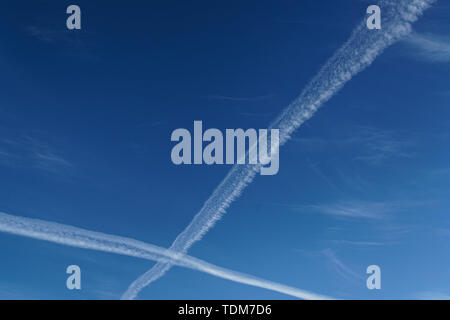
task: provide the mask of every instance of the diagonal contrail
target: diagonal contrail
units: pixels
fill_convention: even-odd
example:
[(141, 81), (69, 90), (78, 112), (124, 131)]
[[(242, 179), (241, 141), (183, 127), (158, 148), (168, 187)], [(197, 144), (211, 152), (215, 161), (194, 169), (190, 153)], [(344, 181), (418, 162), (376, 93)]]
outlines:
[[(307, 120), (313, 116), (315, 112), (357, 74), (366, 68), (388, 47), (410, 33), (412, 29), (411, 25), (435, 0), (383, 0), (379, 3), (382, 10), (383, 21), (381, 30), (368, 30), (365, 20), (358, 25), (347, 42), (337, 51), (305, 88), (297, 99), (286, 108), (276, 120), (271, 123), (270, 128), (280, 129), (280, 146), (289, 140), (292, 133), (296, 130)], [(252, 182), (260, 165), (235, 165), (205, 203), (189, 225), (174, 241), (170, 249), (184, 254), (191, 246), (205, 235), (226, 212), (231, 203), (238, 198), (248, 184)], [(122, 297), (124, 299), (134, 299), (143, 288), (163, 275), (170, 269), (172, 263), (158, 262), (154, 267), (131, 284)]]
[(267, 289), (303, 299), (319, 300), (331, 298), (274, 282), (262, 279), (220, 267), (192, 257), (184, 254), (132, 239), (82, 229), (67, 225), (35, 219), (32, 219), (10, 215), (0, 212), (0, 232), (4, 232), (36, 239), (48, 241), (64, 245), (113, 253), (130, 256), (165, 263), (169, 263), (196, 270), (236, 282)]

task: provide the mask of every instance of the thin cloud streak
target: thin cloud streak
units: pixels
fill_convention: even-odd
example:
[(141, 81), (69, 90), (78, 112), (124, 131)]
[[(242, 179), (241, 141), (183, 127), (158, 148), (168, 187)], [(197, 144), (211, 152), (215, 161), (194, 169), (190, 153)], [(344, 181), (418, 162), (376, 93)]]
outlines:
[(341, 240), (331, 240), (333, 243), (338, 244), (356, 246), (382, 246), (387, 244), (382, 242), (368, 241), (359, 241)]
[(359, 218), (377, 220), (390, 218), (393, 213), (403, 212), (408, 209), (419, 207), (428, 206), (435, 203), (433, 200), (426, 200), (422, 201), (418, 200), (412, 200), (402, 201), (398, 200), (394, 201), (382, 201), (378, 202), (374, 201), (364, 201), (352, 200), (350, 201), (338, 201), (334, 203), (314, 205), (292, 206), (294, 209), (298, 210), (311, 209), (316, 212), (341, 218)]
[(240, 102), (248, 102), (261, 101), (269, 99), (273, 97), (272, 93), (271, 95), (266, 95), (251, 97), (236, 97), (232, 96), (216, 95), (208, 95), (207, 98), (215, 100), (222, 100)]
[(0, 140), (0, 164), (12, 167), (30, 167), (60, 175), (66, 174), (69, 169), (73, 168), (73, 164), (58, 153), (46, 143), (45, 143), (38, 139), (28, 135), (8, 138)]
[(436, 63), (446, 63), (450, 62), (450, 37), (431, 34), (422, 34), (414, 33), (404, 41), (411, 47), (410, 54), (411, 55), (421, 60), (428, 61)]
[(351, 129), (351, 136), (346, 135), (342, 137), (324, 138), (315, 137), (309, 138), (293, 138), (292, 140), (300, 144), (305, 148), (321, 151), (329, 151), (332, 147), (340, 150), (345, 149), (349, 155), (354, 152), (352, 147), (358, 146), (358, 154), (352, 156), (352, 160), (360, 161), (370, 165), (379, 165), (392, 158), (410, 158), (414, 156), (414, 153), (407, 150), (414, 144), (407, 136), (411, 134), (402, 133), (389, 130), (384, 130), (370, 127), (358, 126)]
[(282, 293), (302, 299), (321, 300), (330, 298), (325, 296), (319, 295), (303, 290), (262, 279), (216, 266), (201, 260), (179, 253), (133, 239), (96, 232), (57, 223), (5, 214), (0, 212), (0, 232), (3, 232), (12, 234), (51, 242), (69, 246), (106, 252), (129, 256), (165, 263), (169, 263), (210, 274), (220, 278), (227, 279), (232, 281), (266, 289)]
[(322, 251), (322, 253), (328, 260), (331, 264), (331, 265), (336, 272), (346, 279), (351, 281), (357, 279), (362, 279), (362, 276), (358, 274), (340, 260), (332, 249), (326, 249)]
[(378, 202), (371, 202), (349, 201), (347, 202), (341, 201), (334, 204), (310, 205), (304, 207), (312, 209), (315, 211), (324, 214), (338, 217), (351, 218), (380, 219), (386, 217), (386, 214), (394, 210), (394, 206), (388, 203)]
[(415, 300), (450, 300), (450, 294), (437, 291), (423, 291), (425, 292), (420, 292), (416, 294), (413, 298)]
[[(356, 27), (350, 38), (330, 59), (310, 82), (295, 101), (289, 105), (268, 128), (280, 129), (280, 146), (290, 140), (292, 134), (306, 121), (312, 117), (319, 108), (336, 94), (348, 82), (356, 75), (371, 65), (384, 50), (409, 34), (412, 30), (412, 25), (435, 0), (410, 0), (396, 1), (386, 0), (380, 2), (386, 20), (381, 31), (368, 30), (365, 19)], [(246, 165), (244, 166), (234, 166), (226, 177), (220, 184), (184, 231), (175, 240), (169, 249), (185, 253), (196, 242), (202, 239), (205, 234), (220, 220), (230, 206), (242, 193), (247, 186), (252, 182), (261, 165)], [(157, 263), (154, 267), (131, 284), (124, 294), (122, 299), (134, 299), (143, 288), (163, 275), (171, 268), (171, 264)], [(257, 148), (256, 144), (249, 148)]]

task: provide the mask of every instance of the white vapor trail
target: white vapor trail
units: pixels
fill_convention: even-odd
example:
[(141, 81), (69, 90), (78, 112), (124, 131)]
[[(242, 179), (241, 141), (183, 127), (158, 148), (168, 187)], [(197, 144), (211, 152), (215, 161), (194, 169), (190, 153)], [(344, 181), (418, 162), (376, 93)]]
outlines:
[(6, 214), (0, 212), (0, 232), (4, 232), (22, 236), (56, 243), (76, 247), (101, 251), (140, 258), (165, 263), (169, 263), (199, 271), (236, 282), (267, 289), (303, 299), (319, 300), (331, 298), (303, 290), (262, 279), (220, 267), (192, 257), (184, 254), (139, 241), (133, 239), (96, 232), (57, 223), (40, 220), (21, 217)]
[[(369, 66), (385, 49), (411, 32), (411, 24), (436, 0), (381, 0), (379, 4), (382, 10), (382, 30), (369, 30), (366, 25), (366, 21), (361, 22), (353, 32), (350, 38), (330, 59), (304, 89), (298, 98), (288, 106), (270, 126), (270, 128), (280, 129), (280, 146), (289, 140), (292, 133), (296, 130), (307, 120), (312, 117), (317, 110), (344, 86), (354, 76)], [(205, 235), (226, 212), (231, 203), (239, 197), (247, 185), (252, 182), (256, 174), (260, 170), (260, 165), (235, 165), (205, 203), (189, 225), (174, 241), (170, 249), (184, 254), (191, 246)], [(134, 299), (143, 288), (163, 275), (170, 269), (172, 263), (159, 262), (151, 269), (131, 284), (121, 299)]]

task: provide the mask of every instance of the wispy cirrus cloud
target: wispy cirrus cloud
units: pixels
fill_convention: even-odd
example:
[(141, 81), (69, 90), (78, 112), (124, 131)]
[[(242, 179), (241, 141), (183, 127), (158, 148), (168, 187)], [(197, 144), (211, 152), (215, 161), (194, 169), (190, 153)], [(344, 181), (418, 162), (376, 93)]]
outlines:
[(301, 144), (303, 148), (307, 148), (311, 150), (322, 151), (336, 150), (341, 152), (345, 151), (353, 160), (363, 162), (372, 165), (380, 165), (392, 158), (409, 158), (414, 157), (415, 153), (410, 149), (414, 146), (414, 142), (406, 134), (396, 131), (364, 126), (355, 126), (351, 128), (351, 133), (343, 133), (332, 138), (315, 137), (303, 138), (293, 138), (294, 141)]
[(450, 300), (450, 294), (438, 291), (423, 291), (425, 292), (420, 292), (414, 295), (413, 298), (413, 299), (418, 300)]
[(83, 47), (84, 45), (83, 41), (77, 36), (74, 36), (74, 33), (69, 30), (65, 29), (59, 30), (61, 29), (53, 29), (40, 26), (29, 26), (25, 28), (25, 32), (30, 36), (38, 40), (49, 44), (53, 43), (60, 44), (62, 43), (68, 46), (73, 47)]
[(52, 31), (48, 29), (40, 27), (34, 26), (30, 26), (26, 28), (26, 32), (31, 36), (39, 40), (47, 43), (51, 43), (55, 41), (55, 37), (59, 32)]
[(375, 202), (353, 201), (339, 201), (339, 202), (331, 204), (307, 205), (306, 208), (310, 208), (317, 212), (324, 214), (338, 217), (351, 218), (376, 219), (381, 219), (385, 217), (387, 213), (394, 211), (394, 207), (392, 204), (383, 202)]
[(322, 250), (322, 254), (326, 257), (328, 262), (329, 262), (331, 267), (340, 275), (347, 280), (352, 281), (356, 280), (357, 279), (362, 279), (362, 276), (357, 273), (351, 268), (347, 265), (339, 258), (337, 256), (336, 252), (329, 248), (328, 249)]
[(323, 204), (297, 206), (296, 209), (311, 209), (316, 212), (340, 218), (369, 219), (386, 219), (391, 218), (393, 214), (420, 207), (428, 206), (434, 204), (435, 202), (431, 200), (408, 200), (404, 201), (400, 200), (390, 201), (391, 200), (381, 201), (371, 201), (349, 200), (341, 200), (336, 202)]
[(98, 59), (92, 52), (91, 48), (96, 46), (91, 39), (92, 32), (88, 31), (84, 29), (74, 32), (65, 28), (63, 29), (60, 28), (32, 25), (24, 28), (24, 33), (30, 37), (38, 41), (54, 48), (65, 55), (90, 61), (92, 60), (97, 61)]
[(391, 131), (383, 131), (366, 128), (366, 129), (359, 138), (353, 139), (353, 143), (361, 143), (365, 145), (365, 152), (361, 155), (354, 158), (357, 160), (364, 161), (374, 165), (380, 164), (389, 158), (396, 157), (409, 158), (415, 155), (407, 149), (412, 145), (411, 141), (401, 137), (399, 134)]
[[(268, 204), (305, 215), (317, 215), (317, 214), (329, 216), (339, 220), (345, 221), (360, 220), (368, 222), (378, 222), (382, 221), (386, 223), (378, 223), (370, 224), (385, 236), (385, 238), (373, 237), (368, 240), (359, 240), (349, 241), (352, 239), (330, 239), (333, 243), (360, 245), (374, 245), (391, 244), (399, 238), (413, 230), (414, 226), (405, 222), (404, 217), (408, 214), (421, 212), (425, 209), (430, 210), (434, 206), (440, 202), (434, 199), (398, 200), (385, 199), (376, 201), (348, 199), (328, 202), (308, 204), (285, 203), (269, 202)], [(341, 227), (333, 226), (333, 228), (328, 228), (332, 231), (343, 231)], [(441, 232), (443, 236), (447, 229), (442, 229)], [(375, 243), (373, 239), (379, 239)], [(385, 242), (389, 239), (389, 243)]]
[(447, 63), (450, 62), (450, 37), (446, 36), (431, 34), (429, 33), (425, 34), (421, 34), (415, 33), (405, 39), (405, 43), (409, 45), (411, 49), (408, 52), (408, 54), (421, 60), (433, 62)]
[(386, 245), (386, 243), (374, 241), (361, 241), (343, 240), (331, 240), (332, 243), (340, 245), (360, 246), (381, 246)]
[(275, 95), (271, 94), (267, 94), (269, 95), (264, 95), (248, 97), (226, 96), (228, 95), (210, 95), (206, 96), (206, 98), (214, 100), (222, 100), (240, 102), (250, 102), (267, 100), (273, 97)]
[(74, 165), (46, 143), (41, 140), (29, 135), (24, 135), (22, 136), (17, 136), (0, 139), (0, 165), (11, 167), (29, 167), (56, 174), (63, 174)]

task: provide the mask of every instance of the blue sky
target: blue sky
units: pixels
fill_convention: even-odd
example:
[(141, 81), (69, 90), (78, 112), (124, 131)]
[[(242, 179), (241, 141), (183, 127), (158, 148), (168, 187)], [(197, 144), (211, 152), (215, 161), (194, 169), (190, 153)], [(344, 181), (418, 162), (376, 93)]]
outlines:
[[(195, 1), (189, 4), (179, 1), (113, 3), (76, 0), (82, 11), (82, 31), (67, 31), (65, 8), (74, 1), (3, 2), (0, 6), (1, 29), (0, 74), (0, 212), (64, 223), (92, 230), (130, 237), (168, 248), (228, 172), (231, 166), (175, 166), (170, 160), (170, 133), (177, 128), (192, 129), (194, 120), (201, 120), (206, 128), (265, 128), (289, 104), (331, 55), (339, 48), (365, 13), (367, 1)], [(415, 24), (412, 36), (388, 49), (373, 65), (355, 78), (297, 131), (293, 139), (280, 150), (280, 172), (274, 176), (258, 176), (215, 228), (190, 250), (189, 254), (221, 266), (342, 299), (431, 298), (450, 297), (449, 249), (450, 125), (450, 43), (449, 4), (441, 0)], [(153, 266), (148, 261), (68, 247), (0, 233), (0, 299), (117, 299), (134, 279)], [(142, 299), (285, 299), (290, 297), (176, 267), (141, 293)], [(382, 269), (382, 291), (369, 291), (366, 287), (366, 267), (375, 263)], [(67, 265), (78, 264), (82, 271), (82, 291), (66, 290)]]

